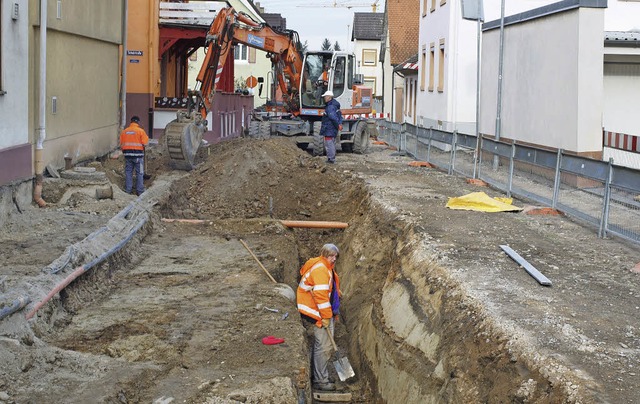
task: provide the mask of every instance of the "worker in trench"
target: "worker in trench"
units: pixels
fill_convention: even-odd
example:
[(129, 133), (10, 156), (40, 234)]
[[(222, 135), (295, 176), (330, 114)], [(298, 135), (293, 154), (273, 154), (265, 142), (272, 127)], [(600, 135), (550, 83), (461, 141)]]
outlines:
[(329, 377), (328, 366), (332, 351), (332, 345), (327, 330), (333, 335), (334, 329), (334, 322), (339, 316), (340, 301), (341, 293), (339, 287), (339, 277), (335, 270), (335, 263), (339, 255), (338, 247), (333, 244), (325, 244), (321, 249), (319, 256), (308, 260), (302, 267), (300, 271), (301, 278), (297, 291), (297, 306), (306, 327), (313, 334), (312, 367), (313, 386), (315, 390), (334, 391), (336, 387)]

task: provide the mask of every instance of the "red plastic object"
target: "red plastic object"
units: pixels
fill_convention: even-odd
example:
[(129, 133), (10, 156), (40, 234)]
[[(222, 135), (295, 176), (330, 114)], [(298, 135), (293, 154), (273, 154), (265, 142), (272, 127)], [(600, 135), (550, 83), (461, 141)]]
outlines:
[(277, 338), (273, 336), (267, 336), (262, 339), (262, 343), (265, 345), (273, 345), (280, 344), (285, 342), (285, 340), (281, 338)]

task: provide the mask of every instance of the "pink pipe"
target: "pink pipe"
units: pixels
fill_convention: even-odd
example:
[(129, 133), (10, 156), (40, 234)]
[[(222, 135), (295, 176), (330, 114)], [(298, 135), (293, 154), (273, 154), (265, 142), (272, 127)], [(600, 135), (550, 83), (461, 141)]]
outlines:
[(37, 174), (36, 177), (36, 182), (34, 188), (33, 194), (33, 198), (34, 202), (36, 202), (40, 208), (46, 207), (47, 205), (46, 200), (45, 202), (41, 195), (42, 191), (42, 174)]
[(26, 314), (26, 318), (27, 320), (31, 319), (40, 308), (41, 308), (58, 293), (86, 271), (84, 265), (77, 268), (52, 290), (46, 297), (35, 305), (33, 309)]

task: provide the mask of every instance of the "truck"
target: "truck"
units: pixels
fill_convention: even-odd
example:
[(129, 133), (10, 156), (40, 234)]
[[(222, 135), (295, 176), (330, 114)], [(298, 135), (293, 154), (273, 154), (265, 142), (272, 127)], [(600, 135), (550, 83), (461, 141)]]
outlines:
[[(312, 145), (314, 155), (324, 155), (324, 142), (319, 134), (325, 106), (322, 94), (328, 90), (332, 91), (336, 100), (340, 103), (343, 117), (343, 129), (336, 140), (343, 152), (363, 153), (369, 147), (369, 136), (366, 119), (371, 112), (372, 90), (362, 84), (362, 75), (355, 74), (356, 60), (352, 53), (340, 51), (310, 51), (303, 53), (298, 33), (293, 30), (277, 30), (264, 23), (258, 23), (245, 13), (236, 11), (232, 6), (220, 10), (209, 28), (205, 41), (206, 55), (196, 80), (195, 88), (189, 91), (187, 110), (178, 110), (176, 118), (165, 127), (165, 137), (169, 155), (178, 168), (192, 169), (197, 151), (207, 126), (206, 117), (212, 105), (216, 85), (224, 68), (229, 53), (237, 43), (265, 51), (273, 66), (272, 77), (271, 102), (260, 110), (254, 111), (248, 129), (248, 136), (264, 137), (275, 135), (295, 137), (297, 145), (305, 149)], [(276, 92), (280, 93), (282, 102), (274, 102)]]

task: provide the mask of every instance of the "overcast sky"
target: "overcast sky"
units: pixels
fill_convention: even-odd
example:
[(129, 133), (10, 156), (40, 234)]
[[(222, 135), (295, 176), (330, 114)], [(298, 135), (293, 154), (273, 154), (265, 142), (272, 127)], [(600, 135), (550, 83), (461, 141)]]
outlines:
[[(353, 21), (354, 12), (372, 12), (372, 5), (376, 0), (254, 0), (265, 8), (265, 12), (282, 14), (287, 20), (287, 28), (298, 31), (302, 42), (308, 41), (309, 50), (319, 50), (324, 39), (328, 37), (332, 44), (337, 40), (343, 50), (352, 50), (352, 44), (350, 40)], [(605, 13), (605, 30), (630, 30), (634, 28), (640, 28), (640, 2), (619, 2), (619, 0), (608, 0), (609, 7)], [(505, 11), (507, 15), (538, 7), (542, 5), (556, 2), (558, 0), (505, 0)], [(489, 20), (500, 18), (500, 8), (501, 0), (484, 0), (485, 17)], [(378, 0), (377, 12), (383, 13), (385, 0)], [(340, 7), (331, 7), (335, 3), (339, 5), (348, 5), (357, 6), (352, 8)], [(329, 7), (320, 7), (322, 4)]]
[[(354, 12), (372, 12), (372, 5), (375, 0), (336, 0), (337, 4), (358, 6), (353, 8), (339, 7), (333, 7), (334, 0), (254, 0), (254, 3), (260, 3), (267, 13), (280, 13), (287, 21), (287, 28), (297, 31), (302, 42), (308, 41), (309, 50), (320, 50), (324, 38), (328, 38), (333, 45), (337, 40), (343, 50), (351, 50), (351, 34)], [(378, 0), (377, 12), (383, 13), (384, 0)], [(328, 7), (321, 7), (321, 5), (328, 5)]]

